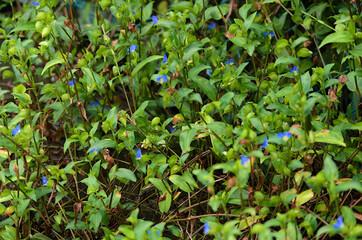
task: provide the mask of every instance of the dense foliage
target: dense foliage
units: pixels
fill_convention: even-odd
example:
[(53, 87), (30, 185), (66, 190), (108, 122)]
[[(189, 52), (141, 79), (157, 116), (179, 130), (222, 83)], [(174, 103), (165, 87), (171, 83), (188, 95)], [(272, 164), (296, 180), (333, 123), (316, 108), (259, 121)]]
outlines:
[(1, 2), (0, 55), (1, 86), (0, 131), (0, 239), (247, 239), (356, 239), (362, 235), (361, 177), (361, 153), (362, 25), (362, 6), (359, 0), (302, 1), (298, 0), (222, 1), (195, 0), (187, 1), (102, 0), (98, 1), (42, 0), (35, 2), (24, 0), (8, 0)]

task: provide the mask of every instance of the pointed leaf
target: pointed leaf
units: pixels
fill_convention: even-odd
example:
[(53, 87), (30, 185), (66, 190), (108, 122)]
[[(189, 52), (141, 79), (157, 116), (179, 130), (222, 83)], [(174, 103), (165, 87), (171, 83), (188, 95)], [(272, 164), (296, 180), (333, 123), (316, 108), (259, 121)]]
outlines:
[(143, 60), (139, 63), (137, 65), (133, 70), (132, 73), (132, 78), (137, 73), (148, 63), (156, 60), (164, 58), (162, 57), (164, 56), (156, 55), (155, 56), (151, 56)]
[(56, 58), (57, 59), (53, 59), (48, 62), (45, 66), (41, 74), (42, 76), (46, 70), (53, 66), (57, 64), (63, 63), (65, 62), (64, 59)]
[(324, 39), (319, 47), (320, 48), (321, 48), (325, 45), (331, 43), (343, 43), (354, 42), (354, 37), (347, 31), (340, 31), (342, 32), (337, 32), (330, 34), (326, 37)]

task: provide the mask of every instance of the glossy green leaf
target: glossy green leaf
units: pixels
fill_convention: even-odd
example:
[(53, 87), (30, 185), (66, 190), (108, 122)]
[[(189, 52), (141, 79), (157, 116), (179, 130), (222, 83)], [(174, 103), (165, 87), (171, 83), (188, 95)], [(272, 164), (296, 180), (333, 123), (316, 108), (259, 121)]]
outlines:
[(186, 129), (181, 132), (180, 137), (180, 145), (183, 153), (185, 153), (191, 151), (190, 145), (193, 140), (196, 133), (196, 129), (192, 128), (193, 129)]
[(300, 206), (306, 203), (311, 200), (314, 196), (313, 190), (311, 189), (307, 189), (309, 190), (304, 191), (301, 193), (297, 195), (296, 200), (296, 206)]
[(133, 70), (131, 75), (134, 76), (143, 68), (146, 64), (156, 60), (162, 59), (164, 57), (159, 55), (153, 55), (155, 56), (151, 56), (143, 60), (139, 63), (137, 65)]
[(60, 64), (65, 63), (64, 59), (56, 58), (57, 59), (53, 59), (48, 62), (45, 66), (41, 74), (42, 76), (46, 70), (53, 66), (57, 64)]
[(345, 43), (354, 42), (354, 37), (347, 31), (340, 31), (342, 32), (337, 32), (330, 34), (324, 38), (324, 39), (320, 45), (319, 48), (321, 48), (325, 45), (331, 43)]
[(192, 192), (192, 189), (185, 180), (182, 176), (177, 175), (173, 175), (171, 176), (170, 176), (169, 180), (178, 187), (182, 190), (189, 193)]

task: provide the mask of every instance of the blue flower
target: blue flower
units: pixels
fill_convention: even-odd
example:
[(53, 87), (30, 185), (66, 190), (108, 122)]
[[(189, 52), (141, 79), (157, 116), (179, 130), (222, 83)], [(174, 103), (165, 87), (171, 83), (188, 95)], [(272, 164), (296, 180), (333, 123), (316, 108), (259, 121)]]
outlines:
[(333, 223), (333, 228), (338, 230), (338, 229), (342, 228), (343, 224), (343, 220), (342, 216), (339, 216), (337, 219), (337, 221), (334, 225)]
[(58, 122), (57, 121), (56, 126), (59, 126), (60, 124), (60, 122)]
[(289, 132), (287, 131), (285, 132), (277, 133), (277, 137), (280, 139), (282, 139), (286, 141), (293, 135)]
[(68, 85), (70, 86), (74, 86), (74, 85), (76, 82), (76, 78), (74, 78), (74, 79), (69, 81)]
[(164, 54), (163, 61), (162, 63), (167, 63), (168, 59), (166, 54)]
[(141, 159), (142, 157), (142, 153), (140, 148), (138, 148), (137, 152), (136, 159)]
[(298, 70), (297, 66), (294, 66), (290, 71), (291, 73), (295, 74), (300, 71)]
[(217, 25), (218, 24), (214, 23), (209, 25), (206, 27), (209, 29), (214, 29)]
[(39, 2), (32, 2), (32, 4), (33, 6), (38, 8), (40, 6)]
[(152, 17), (153, 25), (157, 24), (158, 20), (156, 16), (153, 15)]
[(11, 133), (13, 137), (14, 136), (17, 135), (20, 131), (20, 127), (19, 123), (16, 127), (16, 128), (13, 129)]
[(243, 155), (239, 158), (241, 159), (241, 163), (244, 167), (245, 165), (249, 160), (249, 157), (248, 157), (244, 155)]
[(135, 12), (133, 11), (132, 12), (132, 13), (135, 17)]
[(174, 127), (170, 127), (170, 131), (172, 134), (175, 130), (175, 128)]
[(165, 74), (163, 75), (162, 75), (158, 77), (157, 76), (157, 81), (162, 83), (163, 82), (167, 82), (167, 75)]
[(224, 62), (227, 64), (232, 64), (234, 61), (234, 59), (229, 59), (231, 60)]
[(265, 149), (268, 145), (267, 137), (265, 137), (263, 143), (261, 147), (263, 149)]
[(47, 178), (44, 176), (43, 175), (42, 181), (43, 185), (46, 185), (48, 182)]
[(137, 45), (136, 44), (132, 44), (128, 50), (127, 48), (127, 53), (132, 52), (133, 52), (137, 49)]
[(264, 32), (263, 35), (266, 36), (274, 37), (275, 36), (274, 32), (270, 31), (272, 32)]
[(97, 152), (101, 149), (92, 149), (90, 152), (90, 153)]
[(204, 223), (204, 230), (203, 230), (205, 235), (209, 233), (210, 229), (210, 227), (208, 223), (206, 223), (208, 222)]
[(92, 102), (94, 101), (90, 102), (91, 107), (92, 106), (95, 106), (99, 104), (99, 102), (97, 101)]

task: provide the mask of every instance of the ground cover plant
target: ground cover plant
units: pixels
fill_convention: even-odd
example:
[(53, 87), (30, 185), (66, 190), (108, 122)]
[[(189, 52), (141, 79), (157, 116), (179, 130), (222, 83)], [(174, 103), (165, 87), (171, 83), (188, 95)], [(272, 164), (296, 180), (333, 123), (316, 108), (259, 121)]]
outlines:
[(292, 1), (261, 0), (257, 1), (186, 1), (102, 0), (98, 1), (44, 0), (37, 1), (8, 0), (1, 2), (0, 55), (0, 94), (1, 100), (0, 117), (0, 239), (288, 239), (356, 239), (362, 236), (361, 177), (361, 109), (362, 6), (360, 0)]

